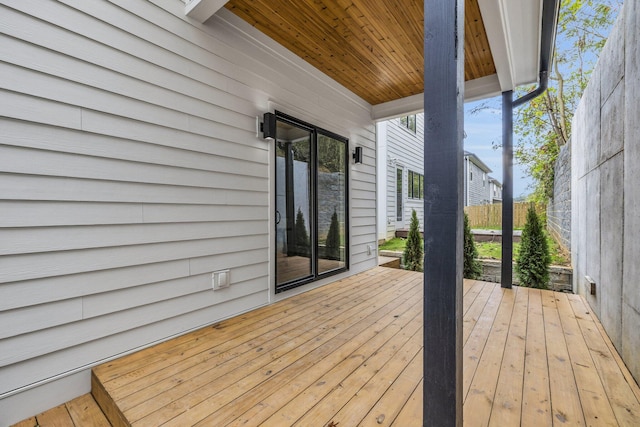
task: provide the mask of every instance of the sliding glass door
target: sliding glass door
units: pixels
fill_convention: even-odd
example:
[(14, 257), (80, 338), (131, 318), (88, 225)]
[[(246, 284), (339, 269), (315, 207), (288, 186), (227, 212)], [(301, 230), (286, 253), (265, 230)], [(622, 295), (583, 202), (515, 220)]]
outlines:
[(319, 279), (323, 275), (346, 270), (348, 264), (347, 185), (347, 140), (282, 114), (277, 114), (276, 139), (276, 210), (275, 214), (276, 230), (276, 293)]

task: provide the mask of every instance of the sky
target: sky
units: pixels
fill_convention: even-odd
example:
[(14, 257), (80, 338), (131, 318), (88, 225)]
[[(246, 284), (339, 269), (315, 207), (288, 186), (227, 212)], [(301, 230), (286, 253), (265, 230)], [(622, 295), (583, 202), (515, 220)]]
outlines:
[[(480, 101), (465, 103), (464, 127), (466, 135), (464, 142), (464, 149), (473, 153), (483, 161), (492, 171), (490, 175), (503, 183), (502, 148), (494, 149), (493, 145), (502, 145), (502, 125), (501, 96), (498, 97)], [(533, 190), (531, 187), (532, 181), (514, 159), (513, 174), (513, 199), (530, 194)], [(472, 114), (471, 110), (485, 103), (488, 107)], [(518, 137), (514, 134), (514, 146)]]

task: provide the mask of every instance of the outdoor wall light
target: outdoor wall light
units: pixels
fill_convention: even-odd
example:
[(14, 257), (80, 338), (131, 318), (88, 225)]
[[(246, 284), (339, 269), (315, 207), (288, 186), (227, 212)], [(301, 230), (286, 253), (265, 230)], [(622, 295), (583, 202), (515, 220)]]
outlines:
[(352, 158), (353, 156), (354, 163), (358, 164), (363, 162), (363, 151), (362, 147), (358, 146), (357, 146), (353, 152)]
[(263, 133), (263, 138), (272, 140), (275, 139), (276, 129), (276, 117), (274, 113), (265, 113), (263, 117), (263, 122), (261, 125), (261, 130)]

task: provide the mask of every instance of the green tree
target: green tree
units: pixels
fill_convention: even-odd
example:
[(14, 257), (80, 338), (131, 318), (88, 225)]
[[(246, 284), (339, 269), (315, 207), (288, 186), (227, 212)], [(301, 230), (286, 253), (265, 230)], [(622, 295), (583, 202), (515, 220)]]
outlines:
[[(562, 0), (559, 19), (554, 61), (549, 78), (549, 89), (542, 95), (519, 109), (514, 124), (514, 131), (518, 138), (514, 151), (517, 162), (522, 165), (534, 181), (534, 190), (532, 200), (545, 203), (553, 194), (554, 166), (561, 147), (568, 142), (571, 134), (571, 123), (574, 112), (586, 87), (600, 51), (605, 44), (608, 32), (622, 4), (622, 0)], [(527, 86), (519, 95), (533, 89)]]
[(477, 279), (482, 273), (482, 265), (477, 259), (478, 253), (471, 231), (467, 214), (465, 211), (464, 216), (464, 258), (463, 277), (469, 279)]
[(422, 240), (419, 228), (419, 222), (415, 210), (412, 210), (412, 214), (408, 236), (403, 256), (405, 269), (419, 272), (423, 271), (423, 251)]
[(327, 259), (337, 260), (341, 259), (340, 254), (340, 236), (338, 216), (336, 211), (334, 208), (334, 212), (331, 218), (331, 222), (329, 228), (325, 245), (326, 252), (325, 255)]
[(516, 266), (516, 272), (522, 286), (537, 288), (546, 289), (549, 281), (549, 266), (551, 262), (551, 258), (545, 233), (535, 209), (534, 204), (531, 204), (527, 212), (527, 220), (522, 233), (520, 249), (517, 259)]
[(297, 255), (305, 256), (309, 256), (309, 239), (306, 226), (305, 220), (302, 212), (300, 208), (298, 208), (295, 224), (295, 235), (296, 251), (295, 251)]

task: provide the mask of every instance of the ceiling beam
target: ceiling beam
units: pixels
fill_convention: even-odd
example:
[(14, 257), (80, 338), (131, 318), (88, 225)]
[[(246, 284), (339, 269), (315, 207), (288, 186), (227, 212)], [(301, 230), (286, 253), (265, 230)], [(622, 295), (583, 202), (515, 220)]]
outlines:
[[(424, 108), (424, 94), (419, 94), (379, 104), (372, 106), (372, 119), (375, 121), (381, 121), (403, 116), (422, 112)], [(499, 95), (502, 91), (498, 75), (493, 75), (484, 77), (465, 82), (465, 102), (468, 102), (491, 97)]]
[(185, 7), (185, 15), (201, 23), (205, 22), (227, 3), (228, 0), (188, 0)]

